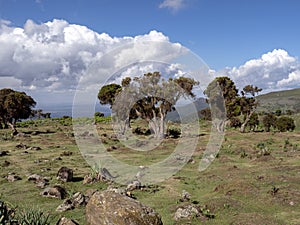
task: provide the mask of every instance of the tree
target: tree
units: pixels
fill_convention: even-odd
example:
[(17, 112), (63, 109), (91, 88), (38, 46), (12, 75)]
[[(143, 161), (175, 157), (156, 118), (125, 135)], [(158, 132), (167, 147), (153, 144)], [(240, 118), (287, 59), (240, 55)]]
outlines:
[(276, 122), (277, 129), (281, 132), (292, 131), (295, 129), (295, 124), (293, 119), (289, 117), (283, 116), (284, 117), (279, 117)]
[(259, 124), (259, 122), (258, 113), (254, 112), (250, 117), (250, 119), (248, 123), (248, 125), (251, 131), (255, 131), (257, 127)]
[[(115, 99), (106, 99), (106, 102), (111, 102), (113, 114), (113, 118), (116, 118), (118, 123), (120, 126), (120, 133), (124, 134), (131, 118), (136, 117), (141, 117), (147, 121), (150, 129), (153, 133), (155, 138), (163, 138), (165, 135), (165, 119), (168, 112), (173, 111), (176, 103), (181, 97), (193, 97), (195, 96), (192, 91), (193, 87), (199, 83), (190, 78), (182, 77), (174, 79), (171, 78), (167, 80), (163, 79), (159, 72), (154, 72), (152, 73), (147, 73), (140, 77), (136, 77), (132, 80), (131, 78), (124, 78), (122, 82), (122, 86), (114, 86), (117, 87), (121, 87), (122, 90), (116, 95), (110, 95)], [(117, 91), (121, 90), (116, 88)], [(105, 93), (100, 90), (101, 93)], [(107, 89), (105, 86), (103, 88)]]
[(274, 115), (270, 113), (264, 116), (262, 121), (266, 132), (269, 132), (271, 127), (276, 128), (277, 121), (277, 117)]
[[(240, 132), (245, 132), (245, 129), (252, 115), (255, 111), (257, 106), (257, 102), (255, 97), (262, 89), (252, 85), (245, 86), (241, 92), (242, 96), (239, 96), (238, 91), (233, 81), (228, 77), (217, 77), (209, 84), (207, 88), (203, 93), (208, 96), (208, 100), (210, 104), (214, 103), (220, 106), (223, 100), (225, 105), (226, 111), (226, 116), (228, 121), (232, 120), (232, 118), (242, 115), (244, 116), (244, 120), (240, 127)], [(218, 92), (218, 90), (221, 90), (223, 99)], [(222, 126), (225, 126), (225, 121), (224, 121)]]
[[(242, 95), (239, 99), (238, 101), (241, 108), (241, 114), (244, 115), (244, 121), (241, 126), (240, 130), (242, 133), (245, 132), (245, 129), (251, 118), (253, 114), (254, 113), (255, 113), (258, 103), (255, 97), (262, 89), (252, 85), (246, 85), (241, 93)], [(247, 97), (247, 95), (250, 95), (250, 97)]]
[(21, 92), (15, 91), (11, 89), (1, 89), (0, 92), (0, 122), (4, 124), (5, 127), (10, 126), (13, 131), (14, 135), (18, 133), (15, 127), (16, 123), (19, 119), (25, 119), (29, 118), (32, 113), (32, 109), (36, 104), (36, 103), (31, 96), (27, 96), (25, 92)]

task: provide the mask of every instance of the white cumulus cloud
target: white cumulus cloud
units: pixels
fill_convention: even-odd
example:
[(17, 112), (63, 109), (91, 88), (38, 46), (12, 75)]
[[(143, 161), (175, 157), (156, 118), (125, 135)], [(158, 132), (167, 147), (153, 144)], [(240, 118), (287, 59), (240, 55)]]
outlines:
[(292, 56), (286, 51), (282, 49), (274, 49), (274, 50), (264, 54), (258, 59), (253, 59), (248, 61), (244, 64), (238, 67), (226, 68), (220, 71), (216, 72), (218, 76), (225, 75), (231, 77), (237, 84), (241, 88), (248, 84), (252, 84), (264, 89), (266, 91), (270, 91), (283, 89), (298, 88), (300, 87), (300, 63), (296, 57)]
[[(110, 58), (106, 57), (107, 60), (102, 62), (101, 68), (105, 69), (119, 65), (123, 65), (134, 60), (141, 60), (149, 58), (157, 58), (160, 60), (169, 59), (181, 53), (181, 44), (170, 43), (168, 38), (160, 32), (155, 31), (151, 31), (147, 34), (131, 37), (112, 37), (104, 32), (100, 34), (84, 26), (74, 24), (70, 24), (64, 20), (53, 19), (55, 20), (44, 23), (38, 24), (31, 20), (28, 20), (23, 27), (12, 27), (9, 21), (0, 20), (0, 68), (1, 86), (6, 86), (2, 82), (6, 76), (7, 81), (6, 85), (15, 86), (18, 84), (24, 88), (30, 90), (43, 90), (52, 91), (75, 90), (79, 81), (85, 74), (90, 65), (99, 61), (102, 56), (114, 49), (131, 44), (130, 47), (125, 48), (116, 55), (111, 54)], [(95, 75), (84, 78), (93, 84), (98, 80), (99, 76)], [(170, 45), (163, 45), (166, 41)]]

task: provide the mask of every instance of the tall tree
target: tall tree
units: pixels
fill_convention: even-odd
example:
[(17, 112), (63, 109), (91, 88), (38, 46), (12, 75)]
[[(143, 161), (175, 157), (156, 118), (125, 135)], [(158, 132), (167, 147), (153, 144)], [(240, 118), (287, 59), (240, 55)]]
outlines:
[[(261, 91), (263, 90), (253, 85), (246, 85), (243, 89), (242, 93), (241, 91), (242, 96), (238, 98), (238, 101), (241, 108), (241, 113), (244, 117), (244, 121), (241, 126), (240, 130), (242, 133), (245, 132), (246, 127), (250, 120), (253, 114), (255, 113), (258, 103), (255, 97)], [(250, 97), (246, 97), (249, 96), (250, 94)]]
[(31, 96), (28, 96), (25, 92), (21, 92), (15, 91), (11, 89), (1, 89), (0, 92), (0, 115), (1, 121), (4, 125), (5, 126), (10, 126), (13, 131), (14, 135), (18, 133), (15, 126), (17, 121), (20, 119), (27, 119), (32, 113), (32, 109), (36, 104), (36, 103)]
[(165, 137), (165, 120), (167, 113), (173, 110), (176, 103), (181, 97), (193, 97), (195, 96), (191, 89), (199, 83), (190, 78), (182, 77), (164, 80), (159, 72), (154, 72), (152, 73), (147, 73), (140, 77), (135, 77), (132, 81), (129, 77), (122, 80), (122, 91), (117, 96), (115, 100), (112, 100), (114, 103), (112, 107), (113, 111), (121, 121), (128, 121), (129, 117), (133, 114), (146, 120), (155, 137), (159, 139)]

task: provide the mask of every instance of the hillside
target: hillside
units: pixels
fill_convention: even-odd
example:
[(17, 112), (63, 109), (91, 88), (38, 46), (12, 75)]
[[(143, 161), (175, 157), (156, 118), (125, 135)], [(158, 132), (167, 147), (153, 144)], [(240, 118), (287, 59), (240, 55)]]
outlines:
[(260, 95), (256, 98), (258, 98), (260, 104), (258, 108), (258, 111), (274, 111), (278, 109), (280, 109), (284, 111), (289, 110), (300, 112), (300, 88), (297, 89), (287, 90), (275, 92), (268, 93), (266, 94)]

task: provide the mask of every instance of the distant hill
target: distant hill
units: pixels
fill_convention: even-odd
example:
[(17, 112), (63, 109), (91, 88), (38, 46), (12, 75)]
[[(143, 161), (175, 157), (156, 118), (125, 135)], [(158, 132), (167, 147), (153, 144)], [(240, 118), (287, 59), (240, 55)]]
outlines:
[(259, 102), (258, 111), (272, 112), (278, 109), (281, 109), (282, 111), (291, 110), (296, 112), (300, 112), (300, 88), (289, 90), (288, 90), (273, 92), (257, 96), (257, 98)]
[[(209, 107), (209, 106), (206, 101), (205, 98), (198, 98), (192, 103), (189, 104), (194, 104), (195, 107), (198, 113), (201, 110), (206, 108)], [(178, 106), (178, 107), (184, 116), (185, 114), (185, 119), (189, 118), (191, 116), (191, 112), (189, 111), (190, 109), (189, 105), (185, 105), (183, 106)], [(176, 121), (180, 121), (180, 118), (177, 112), (178, 111), (172, 111), (167, 114), (167, 120)], [(193, 118), (191, 118), (189, 119), (193, 120)]]

